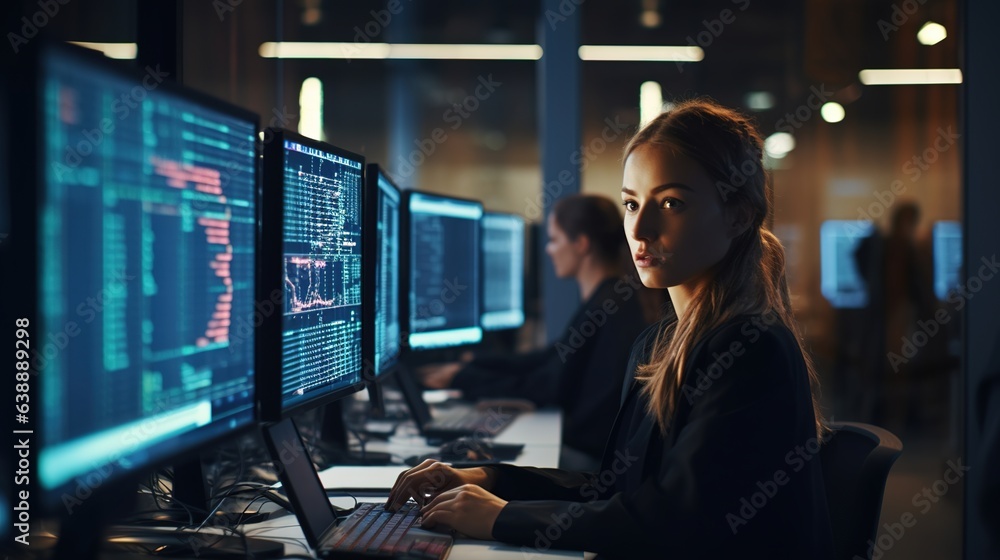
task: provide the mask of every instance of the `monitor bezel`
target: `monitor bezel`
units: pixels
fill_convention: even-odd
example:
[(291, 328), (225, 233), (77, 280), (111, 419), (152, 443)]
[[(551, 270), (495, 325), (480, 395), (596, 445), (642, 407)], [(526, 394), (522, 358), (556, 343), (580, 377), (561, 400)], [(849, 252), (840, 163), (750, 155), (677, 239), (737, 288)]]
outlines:
[[(257, 383), (258, 404), (261, 422), (275, 422), (294, 414), (322, 406), (350, 395), (363, 388), (365, 326), (368, 313), (367, 307), (368, 277), (365, 273), (364, 259), (366, 243), (364, 234), (367, 224), (365, 197), (366, 168), (364, 156), (321, 141), (315, 140), (286, 129), (267, 128), (264, 133), (268, 141), (264, 143), (263, 152), (261, 247), (259, 251), (261, 263), (258, 301), (268, 301), (276, 289), (282, 292), (281, 302), (284, 306), (284, 285), (281, 272), (284, 260), (284, 175), (285, 151), (284, 144), (286, 140), (361, 163), (361, 195), (359, 199), (361, 206), (362, 228), (361, 244), (362, 262), (361, 300), (362, 360), (356, 379), (345, 387), (304, 400), (286, 408), (282, 400), (282, 357), (283, 331), (282, 322), (283, 312), (277, 311), (263, 318), (258, 328)], [(264, 263), (277, 263), (266, 269)]]
[[(527, 222), (524, 217), (516, 213), (492, 211), (484, 211), (480, 226), (480, 250), (481, 254), (480, 263), (480, 325), (484, 333), (491, 333), (509, 331), (520, 329), (526, 323), (525, 302), (525, 286), (527, 281), (526, 274), (526, 263), (528, 247), (527, 242)], [(522, 315), (521, 322), (514, 326), (507, 325), (495, 328), (488, 328), (482, 323), (482, 318), (485, 313), (486, 273), (485, 251), (481, 250), (484, 239), (485, 220), (488, 216), (514, 218), (520, 222), (521, 230), (522, 254), (523, 258), (521, 264), (521, 306), (520, 310)]]
[[(86, 48), (39, 39), (18, 56), (12, 72), (13, 79), (8, 93), (11, 106), (20, 107), (9, 115), (10, 129), (25, 135), (24, 142), (9, 142), (10, 160), (22, 162), (20, 166), (11, 166), (10, 184), (31, 185), (35, 188), (10, 189), (11, 208), (18, 209), (10, 215), (10, 243), (4, 243), (0, 255), (10, 263), (17, 262), (23, 273), (17, 276), (19, 298), (14, 298), (4, 307), (9, 318), (27, 317), (34, 333), (50, 332), (40, 315), (39, 258), (38, 212), (42, 209), (47, 195), (44, 157), (46, 140), (43, 110), (45, 79), (43, 64), (49, 57), (59, 57), (94, 67), (112, 76), (140, 83), (145, 74), (141, 69), (117, 62)], [(100, 472), (106, 464), (52, 488), (43, 487), (35, 468), (30, 477), (30, 493), (40, 497), (39, 504), (41, 512), (54, 514), (66, 509), (64, 497), (77, 498), (81, 480), (87, 480), (96, 473), (100, 480), (99, 487), (85, 487), (88, 497), (92, 491), (104, 494), (125, 491), (143, 476), (169, 465), (197, 459), (201, 451), (255, 429), (259, 418), (255, 405), (250, 419), (216, 434), (193, 441), (169, 453), (155, 453), (157, 445), (144, 447), (152, 452), (148, 459), (127, 469), (116, 466), (108, 473)], [(254, 193), (258, 219), (261, 201), (260, 171), (257, 144), (260, 118), (256, 113), (173, 82), (169, 77), (157, 85), (157, 89), (184, 100), (253, 125)], [(44, 417), (35, 413), (27, 426), (32, 432), (33, 443), (39, 450), (44, 444)], [(41, 395), (42, 391), (36, 371), (31, 389), (34, 395)], [(261, 245), (259, 222), (254, 235), (256, 254)], [(9, 290), (14, 282), (5, 275), (4, 284)], [(37, 396), (32, 400), (40, 405), (44, 403), (44, 396)], [(254, 276), (260, 273), (255, 254)], [(189, 438), (192, 432), (201, 431), (203, 427), (180, 436)], [(252, 395), (251, 402), (256, 402), (256, 395)]]
[[(401, 320), (405, 325), (405, 329), (401, 326), (401, 332), (405, 330), (405, 334), (402, 339), (401, 353), (411, 354), (416, 353), (458, 348), (479, 343), (465, 343), (453, 345), (414, 348), (410, 342), (413, 327), (410, 323), (410, 282), (412, 281), (411, 268), (412, 255), (410, 253), (411, 243), (411, 221), (410, 202), (414, 195), (429, 196), (477, 204), (485, 212), (482, 201), (469, 198), (427, 191), (411, 189), (405, 189), (403, 193), (400, 218), (401, 242), (404, 248), (400, 254), (400, 267), (407, 282), (400, 282), (400, 292)], [(477, 266), (477, 290), (481, 290), (481, 257)], [(480, 329), (480, 342), (482, 339), (482, 328), (480, 324), (480, 318), (477, 314), (475, 327)], [(481, 295), (476, 294), (477, 304)], [(480, 252), (481, 248), (477, 246), (476, 253)], [(481, 227), (481, 218), (477, 227)]]

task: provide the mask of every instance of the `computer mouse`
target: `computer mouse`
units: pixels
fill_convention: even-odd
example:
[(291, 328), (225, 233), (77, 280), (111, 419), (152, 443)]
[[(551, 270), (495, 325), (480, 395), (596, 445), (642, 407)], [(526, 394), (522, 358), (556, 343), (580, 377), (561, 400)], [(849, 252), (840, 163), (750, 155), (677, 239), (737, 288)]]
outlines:
[(477, 438), (462, 437), (444, 444), (440, 447), (439, 452), (442, 461), (488, 461), (494, 459), (493, 446), (487, 441)]
[(516, 459), (523, 450), (525, 444), (502, 443), (471, 437), (462, 437), (443, 445), (440, 450), (442, 456), (449, 455), (453, 457), (452, 461), (487, 462), (498, 462)]
[(463, 437), (443, 444), (436, 452), (422, 455), (415, 455), (407, 458), (403, 461), (410, 466), (414, 466), (427, 459), (431, 459), (456, 464), (471, 464), (492, 463), (516, 459), (523, 449), (525, 444), (497, 443), (471, 437)]

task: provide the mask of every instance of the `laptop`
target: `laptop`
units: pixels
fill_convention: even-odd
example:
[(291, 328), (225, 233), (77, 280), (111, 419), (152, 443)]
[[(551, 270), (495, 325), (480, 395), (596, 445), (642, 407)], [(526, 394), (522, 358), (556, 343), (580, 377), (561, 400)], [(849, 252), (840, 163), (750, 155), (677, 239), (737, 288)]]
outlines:
[(310, 546), (319, 558), (363, 558), (446, 559), (454, 542), (451, 536), (428, 532), (420, 528), (419, 506), (411, 501), (394, 513), (384, 510), (384, 503), (363, 503), (349, 516), (338, 516), (330, 501), (294, 423), (290, 418), (263, 428), (265, 442), (279, 473), (279, 478), (298, 521)]
[(435, 440), (440, 442), (453, 440), (465, 436), (473, 436), (481, 438), (493, 437), (501, 432), (516, 418), (517, 409), (504, 410), (499, 408), (480, 409), (474, 406), (460, 406), (441, 411), (436, 417), (432, 416), (431, 409), (423, 398), (421, 389), (407, 368), (397, 368), (395, 375), (397, 382), (413, 418), (421, 434), (430, 441)]

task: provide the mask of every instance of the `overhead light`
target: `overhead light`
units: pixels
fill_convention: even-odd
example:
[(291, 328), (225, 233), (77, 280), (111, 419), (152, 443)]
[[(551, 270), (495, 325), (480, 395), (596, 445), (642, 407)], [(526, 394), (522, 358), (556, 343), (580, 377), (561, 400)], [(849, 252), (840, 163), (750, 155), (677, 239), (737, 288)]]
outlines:
[(135, 59), (137, 55), (137, 43), (106, 43), (90, 42), (68, 41), (70, 43), (93, 50), (102, 52), (106, 57), (114, 59)]
[(697, 46), (638, 46), (616, 45), (582, 45), (578, 50), (580, 58), (585, 61), (630, 61), (653, 62), (697, 62), (703, 60), (704, 52), (702, 48)]
[(764, 144), (765, 151), (767, 155), (774, 159), (782, 159), (791, 151), (795, 148), (795, 139), (790, 133), (784, 132), (776, 132), (766, 138)]
[(826, 122), (835, 123), (842, 121), (845, 117), (846, 112), (844, 108), (841, 104), (834, 102), (827, 102), (821, 107), (820, 112), (822, 117)]
[[(259, 55), (264, 58), (299, 59), (428, 59), (451, 60), (539, 60), (543, 54), (542, 46), (535, 44), (424, 44), (339, 42), (264, 42), (258, 49)], [(695, 62), (703, 60), (705, 51), (699, 46), (640, 46), (584, 45), (577, 50), (581, 59), (587, 61)]]
[(866, 69), (859, 72), (859, 78), (863, 85), (918, 85), (941, 84), (957, 84), (962, 83), (963, 79), (961, 70), (956, 68), (946, 68), (942, 69)]
[(259, 46), (259, 55), (264, 58), (299, 59), (428, 59), (451, 60), (539, 60), (542, 55), (542, 47), (536, 44), (429, 44), (335, 42), (265, 42)]
[(748, 92), (745, 97), (745, 103), (750, 110), (761, 111), (771, 109), (775, 104), (775, 100), (774, 95), (769, 92), (763, 91), (755, 91), (751, 92)]
[(301, 85), (299, 98), (300, 116), (298, 124), (298, 132), (304, 136), (320, 141), (325, 140), (323, 130), (323, 85), (321, 80), (315, 77), (308, 77)]
[(414, 59), (449, 59), (472, 60), (539, 60), (543, 53), (541, 46), (536, 44), (465, 44), (461, 45), (443, 44), (390, 44), (389, 58)]
[(640, 21), (641, 25), (647, 28), (655, 28), (660, 26), (662, 22), (662, 18), (660, 14), (659, 5), (659, 0), (643, 0), (642, 5), (642, 11), (640, 17)]
[(944, 40), (947, 36), (946, 28), (942, 25), (932, 21), (928, 21), (922, 26), (917, 35), (918, 40), (921, 44), (929, 46), (934, 45)]
[(663, 111), (664, 107), (661, 85), (654, 81), (646, 81), (641, 84), (640, 89), (640, 126), (643, 126), (657, 116)]
[(306, 0), (303, 2), (303, 10), (301, 19), (304, 26), (305, 25), (310, 26), (318, 24), (322, 19), (322, 8), (320, 4), (320, 0)]

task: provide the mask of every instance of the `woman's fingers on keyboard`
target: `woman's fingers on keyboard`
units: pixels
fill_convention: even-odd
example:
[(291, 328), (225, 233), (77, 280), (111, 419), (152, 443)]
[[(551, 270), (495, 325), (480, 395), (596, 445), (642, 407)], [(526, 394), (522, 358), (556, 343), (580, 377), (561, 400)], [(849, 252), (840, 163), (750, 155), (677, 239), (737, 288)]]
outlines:
[(398, 476), (391, 490), (388, 498), (386, 504), (387, 509), (394, 511), (403, 503), (408, 500), (410, 496), (400, 496), (404, 493), (403, 489), (407, 487), (407, 481), (409, 477), (423, 469), (428, 467), (432, 461), (426, 460), (418, 465), (401, 473)]
[(449, 483), (454, 477), (449, 466), (432, 460), (426, 460), (419, 465), (402, 473), (397, 479), (386, 503), (387, 510), (395, 511), (411, 497), (419, 504), (423, 505), (427, 502), (426, 495), (433, 496), (448, 487)]
[(455, 498), (461, 488), (454, 488), (440, 493), (421, 506), (421, 512), (434, 510), (444, 503)]
[(498, 516), (507, 503), (479, 486), (472, 484), (466, 484), (446, 491), (434, 499), (426, 506), (421, 509), (422, 525), (430, 528), (440, 525), (446, 526), (470, 537), (482, 539), (492, 539), (492, 530)]

